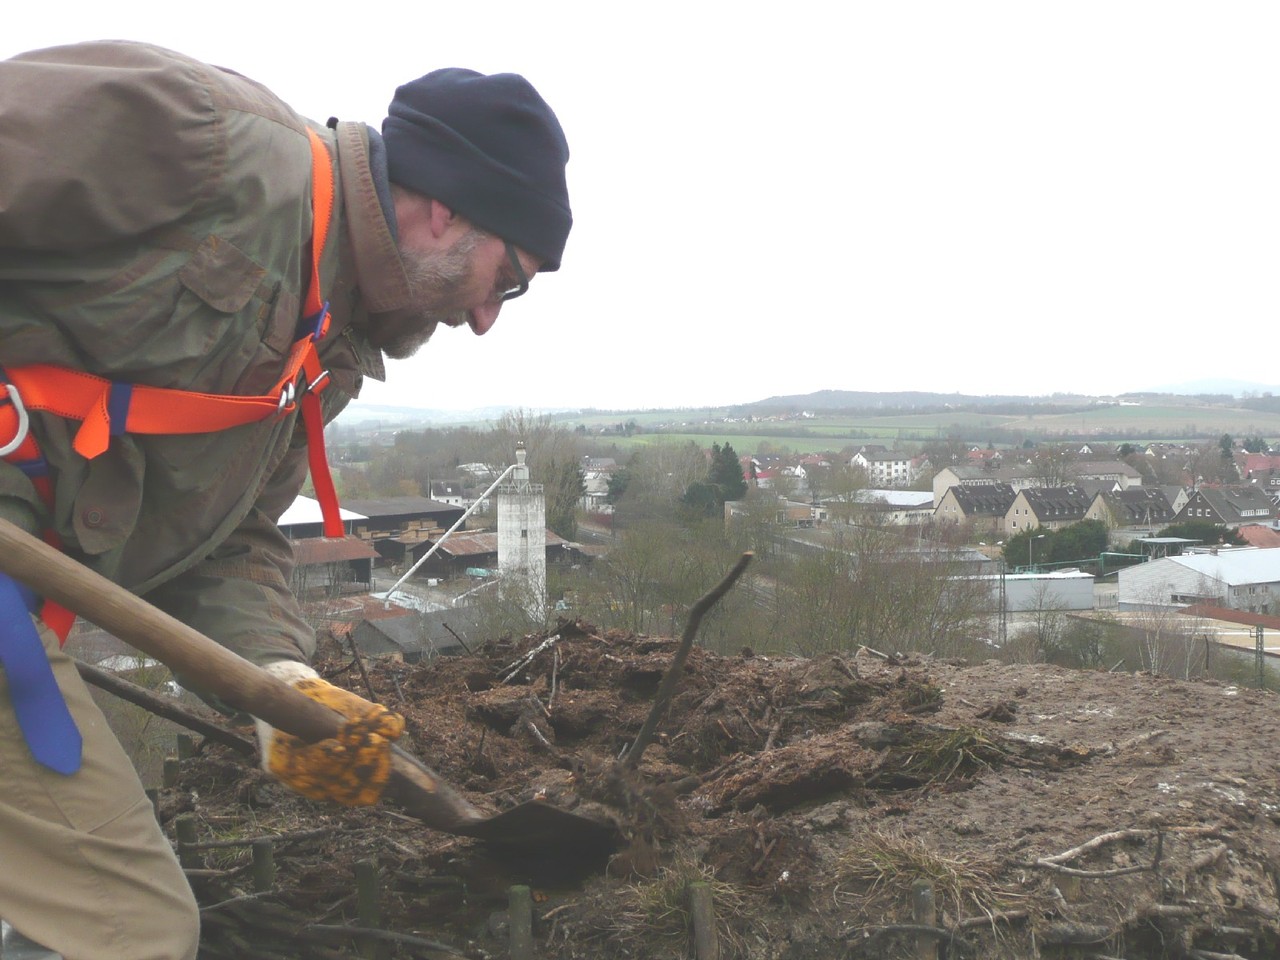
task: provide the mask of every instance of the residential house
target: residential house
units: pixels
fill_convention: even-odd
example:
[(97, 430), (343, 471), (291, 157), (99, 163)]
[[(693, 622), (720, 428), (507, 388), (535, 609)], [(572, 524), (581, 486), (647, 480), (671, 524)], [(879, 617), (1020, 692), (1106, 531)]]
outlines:
[[(933, 485), (935, 501), (939, 501), (948, 488), (955, 485), (969, 486), (996, 483), (1008, 483), (1015, 491), (1046, 486), (1044, 470), (1032, 464), (1022, 463), (990, 468), (979, 466), (946, 466), (935, 475)], [(1142, 477), (1139, 472), (1121, 461), (1086, 461), (1071, 463), (1065, 467), (1067, 478), (1071, 483), (1079, 485), (1090, 483), (1122, 489), (1140, 485)]]
[(1179, 512), (1190, 498), (1194, 489), (1179, 485), (1161, 485), (1160, 488), (1164, 493), (1170, 504), (1172, 510), (1175, 515)]
[(1244, 523), (1269, 523), (1277, 519), (1277, 507), (1263, 488), (1252, 485), (1215, 487), (1201, 486), (1192, 493), (1186, 503), (1174, 518), (1174, 523), (1199, 520), (1234, 528)]
[(431, 481), (430, 486), (431, 499), (437, 502), (451, 505), (464, 507), (469, 505), (465, 500), (462, 485), (455, 481)]
[(1137, 487), (1120, 490), (1100, 491), (1094, 496), (1084, 518), (1102, 521), (1113, 534), (1112, 539), (1116, 541), (1126, 541), (1142, 536), (1151, 536), (1158, 529), (1169, 525), (1174, 515), (1172, 507), (1163, 491), (1158, 488)]
[(1037, 485), (1036, 471), (1028, 464), (1012, 464), (995, 467), (959, 465), (944, 467), (935, 474), (933, 481), (933, 491), (935, 503), (941, 503), (943, 497), (952, 486), (974, 487), (1004, 484), (1010, 486), (1015, 492), (1021, 489)]
[(866, 473), (873, 487), (900, 488), (907, 487), (915, 480), (918, 460), (908, 453), (894, 451), (870, 452), (865, 448), (853, 456), (851, 465), (861, 467)]
[(1095, 460), (1093, 461), (1078, 461), (1068, 465), (1067, 472), (1074, 478), (1073, 482), (1095, 481), (1114, 485), (1118, 489), (1128, 489), (1142, 485), (1142, 474), (1130, 465), (1120, 460)]
[(955, 485), (945, 491), (933, 511), (933, 518), (936, 523), (965, 524), (972, 526), (976, 533), (985, 533), (994, 537), (1003, 533), (1005, 515), (1016, 497), (1016, 493), (1008, 482), (970, 485)]
[(1014, 535), (1027, 529), (1042, 528), (1049, 530), (1057, 530), (1084, 519), (1092, 499), (1084, 489), (1075, 485), (1031, 488), (1020, 490), (1005, 515), (1004, 530), (1009, 535)]
[(1280, 456), (1239, 452), (1234, 457), (1240, 477), (1244, 480), (1262, 487), (1273, 496), (1280, 492)]
[(1179, 608), (1204, 603), (1261, 613), (1272, 613), (1280, 609), (1280, 550), (1238, 548), (1206, 553), (1169, 557), (1122, 569), (1119, 573), (1118, 600), (1121, 609), (1146, 609)]
[(1257, 524), (1244, 524), (1237, 528), (1237, 534), (1251, 546), (1266, 549), (1280, 548), (1280, 530), (1271, 525)]
[(967, 465), (974, 466), (984, 466), (990, 469), (995, 469), (1001, 466), (1004, 458), (1000, 450), (978, 447), (972, 447), (965, 453)]

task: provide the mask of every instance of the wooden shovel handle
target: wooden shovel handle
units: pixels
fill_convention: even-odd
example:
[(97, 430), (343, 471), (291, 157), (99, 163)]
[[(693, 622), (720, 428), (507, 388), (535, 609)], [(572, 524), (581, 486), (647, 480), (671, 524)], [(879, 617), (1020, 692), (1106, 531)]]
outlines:
[(48, 597), (146, 654), (166, 664), (171, 670), (231, 705), (309, 742), (333, 736), (341, 729), (341, 717), (231, 651), (5, 520), (0, 519), (0, 570), (42, 595)]
[[(266, 721), (272, 726), (311, 742), (336, 735), (344, 724), (341, 716), (178, 620), (7, 521), (0, 519), (0, 570), (121, 639), (233, 707)], [(393, 749), (393, 774), (388, 794), (429, 825), (446, 831), (479, 818), (480, 813), (420, 761), (399, 747)]]

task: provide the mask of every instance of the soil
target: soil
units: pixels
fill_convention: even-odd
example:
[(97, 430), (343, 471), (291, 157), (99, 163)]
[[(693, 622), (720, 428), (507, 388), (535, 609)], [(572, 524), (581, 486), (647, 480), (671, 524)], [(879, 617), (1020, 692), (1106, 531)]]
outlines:
[[(704, 881), (711, 896), (721, 958), (760, 960), (879, 957), (1268, 957), (1280, 954), (1280, 786), (1275, 749), (1280, 733), (1275, 695), (1213, 682), (1185, 682), (1155, 676), (857, 654), (798, 659), (691, 651), (670, 706), (635, 771), (618, 762), (642, 726), (679, 642), (562, 622), (555, 632), (490, 643), (469, 655), (410, 666), (398, 661), (365, 661), (373, 696), (407, 718), (405, 745), (482, 810), (496, 812), (536, 799), (602, 823), (615, 842), (602, 854), (570, 841), (534, 857), (428, 829), (388, 804), (350, 810), (299, 799), (226, 747), (205, 743), (159, 800), (161, 819), (172, 833), (180, 816), (193, 817), (202, 847), (189, 852), (192, 882), (204, 909), (203, 958), (517, 956), (507, 906), (514, 884), (532, 889), (532, 957), (695, 957), (688, 886)], [(275, 886), (255, 895), (248, 841), (274, 836)], [(337, 656), (317, 664), (329, 680), (369, 696), (357, 664)], [(357, 874), (376, 871), (376, 921), (357, 897)], [(343, 925), (385, 930), (378, 941), (353, 939)]]

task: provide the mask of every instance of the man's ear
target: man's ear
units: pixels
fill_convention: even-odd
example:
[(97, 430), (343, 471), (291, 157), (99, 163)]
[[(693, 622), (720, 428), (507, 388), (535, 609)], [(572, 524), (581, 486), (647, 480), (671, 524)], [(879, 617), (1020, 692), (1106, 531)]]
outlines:
[(454, 211), (436, 199), (429, 199), (430, 207), (430, 225), (433, 236), (438, 239), (443, 237), (448, 228), (454, 224), (458, 217)]

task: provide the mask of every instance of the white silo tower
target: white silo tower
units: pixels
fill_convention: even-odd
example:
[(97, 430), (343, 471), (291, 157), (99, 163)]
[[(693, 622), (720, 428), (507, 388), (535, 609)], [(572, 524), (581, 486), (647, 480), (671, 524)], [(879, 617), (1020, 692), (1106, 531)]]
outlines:
[(530, 482), (524, 445), (522, 441), (517, 444), (516, 463), (509, 480), (497, 489), (497, 517), (499, 589), (503, 596), (519, 600), (530, 618), (539, 624), (545, 619), (546, 603), (546, 551), (544, 487)]

